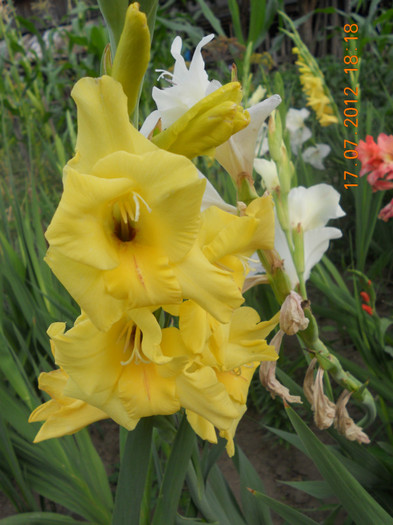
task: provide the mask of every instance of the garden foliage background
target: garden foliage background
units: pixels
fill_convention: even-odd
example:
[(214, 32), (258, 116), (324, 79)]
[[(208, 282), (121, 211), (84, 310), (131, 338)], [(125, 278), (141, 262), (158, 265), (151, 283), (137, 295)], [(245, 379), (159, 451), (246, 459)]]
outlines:
[[(0, 520), (5, 525), (16, 523), (75, 523), (82, 518), (91, 523), (110, 523), (117, 469), (109, 482), (103, 465), (86, 429), (73, 436), (33, 445), (36, 427), (27, 422), (30, 411), (44, 400), (35, 383), (40, 371), (51, 371), (53, 364), (46, 330), (49, 324), (62, 318), (70, 327), (78, 312), (75, 304), (42, 260), (47, 248), (44, 233), (58, 203), (62, 189), (62, 168), (73, 153), (76, 137), (76, 110), (69, 93), (75, 81), (84, 76), (97, 76), (108, 36), (97, 7), (93, 2), (69, 1), (61, 19), (46, 0), (31, 3), (32, 10), (18, 15), (11, 1), (2, 1), (0, 28), (1, 65), (0, 92), (1, 133), (0, 152), (0, 296), (0, 489), (14, 507), (14, 519)], [(312, 112), (307, 121), (313, 135), (306, 145), (329, 144), (331, 151), (324, 161), (324, 169), (316, 169), (299, 154), (293, 157), (299, 185), (309, 186), (326, 181), (341, 193), (340, 204), (347, 214), (337, 222), (344, 235), (333, 243), (324, 258), (313, 270), (309, 285), (310, 299), (325, 342), (344, 367), (367, 385), (375, 398), (377, 417), (367, 431), (372, 443), (366, 447), (346, 440), (332, 428), (325, 432), (324, 445), (309, 435), (307, 427), (290, 412), (290, 420), (280, 398), (273, 400), (255, 377), (250, 390), (249, 403), (258, 420), (277, 440), (277, 447), (294, 447), (312, 458), (322, 478), (314, 482), (304, 481), (292, 482), (292, 486), (312, 496), (314, 509), (323, 510), (323, 523), (363, 523), (356, 513), (356, 498), (340, 495), (346, 474), (353, 476), (370, 495), (371, 510), (375, 502), (392, 514), (393, 458), (393, 357), (392, 316), (393, 224), (377, 219), (378, 211), (392, 198), (391, 190), (374, 192), (365, 177), (356, 179), (358, 187), (344, 188), (343, 172), (353, 166), (344, 156), (343, 140), (349, 137), (342, 123), (322, 128)], [(169, 47), (175, 35), (181, 33), (186, 48), (192, 52), (202, 36), (214, 31), (219, 37), (206, 48), (205, 61), (211, 77), (227, 83), (230, 79), (229, 66), (235, 61), (247, 101), (261, 84), (269, 94), (279, 93), (283, 100), (279, 110), (284, 119), (289, 108), (304, 108), (306, 103), (292, 49), (293, 42), (280, 29), (290, 29), (277, 9), (286, 11), (316, 58), (341, 115), (344, 109), (343, 87), (358, 84), (360, 91), (357, 109), (359, 117), (358, 139), (393, 133), (393, 10), (387, 3), (374, 1), (310, 3), (260, 2), (257, 18), (240, 16), (256, 2), (224, 2), (216, 10), (203, 0), (194, 3), (169, 1), (159, 3), (150, 62), (140, 103), (140, 123), (155, 108), (151, 107), (151, 87), (158, 84), (156, 69), (168, 69), (173, 63)], [(256, 505), (242, 488), (242, 510), (238, 510), (234, 497), (226, 495), (226, 485), (213, 461), (223, 450), (221, 442), (216, 448), (204, 445), (204, 472), (202, 488), (194, 484), (192, 468), (180, 507), (183, 516), (215, 520), (205, 508), (226, 502), (228, 506), (218, 523), (238, 523), (257, 512), (260, 520), (247, 523), (273, 523), (279, 514), (286, 523), (309, 523), (263, 495)], [(299, 341), (280, 353), (278, 377), (292, 392), (303, 397), (303, 406), (294, 409), (308, 425), (312, 425), (312, 412), (300, 386), (310, 358)], [(165, 459), (169, 456), (174, 435), (172, 428), (155, 429), (155, 460), (150, 469), (150, 501), (144, 500), (141, 523), (149, 523), (150, 502), (158, 497)], [(350, 20), (358, 26), (359, 75), (349, 85), (343, 62), (343, 25)], [(277, 311), (277, 304), (269, 288), (260, 286), (247, 292), (247, 301), (267, 320)], [(227, 201), (235, 204), (235, 191), (215, 165), (201, 160), (200, 167)], [(240, 451), (234, 458), (244, 487), (251, 486), (263, 494), (263, 486)], [(333, 470), (318, 462), (318, 458), (330, 453), (338, 461)], [(18, 520), (17, 514), (48, 512), (48, 522), (43, 514)], [(367, 292), (373, 313), (367, 312), (361, 292)], [(326, 381), (326, 392), (335, 399), (336, 386)], [(355, 420), (362, 416), (355, 405), (352, 409)]]

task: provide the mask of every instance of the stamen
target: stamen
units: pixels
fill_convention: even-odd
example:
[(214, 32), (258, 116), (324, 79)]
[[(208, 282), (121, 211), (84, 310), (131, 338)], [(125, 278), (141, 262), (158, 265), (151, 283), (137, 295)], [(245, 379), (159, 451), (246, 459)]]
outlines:
[(127, 212), (124, 205), (124, 202), (120, 202), (119, 205), (119, 209), (121, 216), (122, 219), (125, 224), (128, 224), (128, 219)]
[(124, 201), (124, 206), (126, 210), (128, 215), (134, 222), (135, 218), (132, 208), (131, 203), (129, 200), (125, 200), (127, 201)]
[(143, 363), (148, 364), (150, 361), (144, 358), (141, 346), (143, 335), (139, 327), (134, 324), (133, 321), (129, 321), (122, 330), (119, 337), (117, 342), (126, 334), (124, 343), (123, 352), (124, 354), (132, 345), (132, 349), (128, 359), (124, 361), (120, 361), (121, 365), (125, 366), (129, 364), (135, 359), (135, 364)]
[(134, 196), (137, 196), (139, 199), (145, 206), (148, 212), (151, 213), (152, 210), (151, 209), (147, 202), (142, 198), (144, 197), (140, 197), (142, 196), (136, 193), (134, 193)]
[(139, 201), (138, 199), (139, 195), (135, 193), (133, 193), (133, 198), (135, 205), (135, 221), (136, 223), (139, 219), (140, 213), (140, 208)]

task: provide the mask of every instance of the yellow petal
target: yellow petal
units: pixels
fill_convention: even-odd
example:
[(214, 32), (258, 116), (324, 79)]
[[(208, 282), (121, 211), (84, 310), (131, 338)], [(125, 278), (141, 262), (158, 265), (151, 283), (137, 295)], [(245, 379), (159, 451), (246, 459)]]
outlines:
[(29, 422), (45, 421), (35, 438), (33, 442), (38, 442), (55, 437), (60, 437), (66, 435), (72, 434), (94, 422), (109, 417), (103, 411), (91, 406), (80, 400), (64, 396), (64, 390), (68, 380), (67, 374), (63, 370), (59, 369), (48, 373), (44, 373), (40, 374), (39, 383), (39, 388), (50, 395), (52, 399), (36, 408), (29, 417)]
[(120, 83), (107, 75), (97, 79), (85, 77), (77, 82), (71, 93), (77, 105), (78, 133), (76, 147), (76, 156), (67, 164), (82, 173), (88, 173), (99, 159), (119, 150), (140, 154), (156, 150), (155, 146), (138, 132), (129, 121), (127, 106), (127, 98)]
[(225, 389), (223, 384), (218, 381), (214, 370), (208, 367), (199, 368), (191, 367), (183, 371), (176, 379), (177, 392), (182, 406), (196, 413), (205, 418), (215, 426), (220, 429), (225, 429), (230, 427), (232, 420), (238, 416), (238, 413)]
[(233, 280), (229, 272), (222, 270), (211, 264), (203, 254), (199, 247), (195, 244), (185, 258), (175, 265), (174, 269), (182, 290), (184, 296), (194, 301), (216, 318), (222, 322), (228, 322), (230, 318), (232, 310), (240, 305), (244, 300), (243, 296)]
[(71, 376), (64, 393), (68, 396), (72, 395), (102, 410), (118, 423), (129, 429), (134, 428), (139, 418), (157, 414), (172, 414), (181, 407), (176, 392), (175, 379), (171, 377), (163, 377), (159, 372), (160, 366), (165, 368), (166, 364), (157, 364), (149, 361), (147, 356), (143, 354), (143, 339), (157, 346), (151, 352), (150, 357), (157, 357), (159, 363), (169, 360), (159, 350), (157, 328), (157, 322), (152, 320), (153, 314), (148, 312), (134, 312), (134, 318), (142, 321), (142, 326), (136, 326), (128, 317), (124, 317), (106, 332), (102, 332), (96, 329), (87, 316), (83, 314), (73, 328), (64, 334), (58, 334), (54, 339), (57, 363)]
[(229, 339), (225, 351), (224, 370), (232, 370), (251, 362), (256, 361), (272, 361), (277, 360), (278, 356), (273, 346), (269, 346), (265, 340), (266, 337), (277, 325), (279, 321), (279, 313), (274, 316), (271, 320), (264, 322), (260, 322), (259, 314), (253, 309), (249, 307), (243, 307), (234, 311), (232, 317), (230, 325)]
[(106, 330), (122, 317), (126, 306), (126, 300), (118, 299), (108, 294), (104, 277), (104, 272), (87, 265), (79, 263), (73, 260), (68, 258), (54, 249), (49, 249), (44, 259), (56, 276), (63, 284), (71, 295), (83, 310), (89, 313), (93, 323), (101, 330)]
[(179, 314), (179, 325), (180, 333), (184, 342), (191, 351), (196, 354), (203, 352), (208, 338), (210, 334), (210, 332), (207, 320), (207, 312), (194, 302), (189, 300), (183, 302), (180, 306), (178, 316)]
[(156, 248), (132, 243), (124, 243), (119, 250), (119, 265), (113, 270), (109, 270), (104, 273), (105, 289), (109, 295), (120, 300), (126, 301), (130, 308), (137, 308), (145, 306), (158, 306), (162, 304), (180, 302), (182, 297), (181, 290), (173, 269), (169, 264), (168, 258)]
[(150, 35), (145, 14), (139, 11), (139, 4), (135, 2), (128, 7), (125, 19), (124, 26), (118, 45), (113, 63), (112, 72), (112, 77), (121, 83), (128, 100), (128, 113), (131, 114), (135, 108), (145, 72), (149, 63), (150, 55)]
[(193, 164), (183, 157), (162, 151), (158, 151), (141, 156), (130, 155), (124, 152), (118, 152), (103, 159), (94, 166), (92, 173), (99, 177), (108, 177), (127, 178), (132, 180), (132, 188), (135, 193), (141, 196), (151, 209), (151, 213), (144, 218), (150, 222), (150, 239), (145, 239), (146, 242), (158, 242), (169, 256), (171, 261), (175, 261), (184, 256), (194, 242), (199, 229), (199, 212), (205, 187), (206, 181), (198, 178), (196, 169)]
[(226, 390), (232, 399), (242, 405), (246, 405), (248, 393), (250, 383), (255, 370), (259, 363), (254, 361), (254, 363), (250, 363), (246, 366), (243, 366), (235, 370), (223, 371), (216, 370), (217, 378), (225, 387)]
[(191, 410), (186, 410), (187, 419), (193, 430), (203, 439), (215, 444), (217, 443), (217, 437), (214, 425), (204, 418)]
[(160, 148), (192, 158), (199, 155), (211, 153), (218, 146), (227, 140), (233, 134), (241, 130), (249, 124), (250, 117), (239, 104), (242, 98), (240, 83), (234, 82), (223, 86), (213, 92), (193, 106), (175, 122), (165, 130), (153, 137), (152, 141)]
[(116, 251), (116, 245), (113, 239), (111, 209), (110, 205), (113, 200), (132, 190), (132, 183), (126, 179), (102, 179), (89, 175), (83, 175), (74, 170), (69, 170), (64, 186), (64, 191), (58, 207), (45, 235), (51, 247), (57, 248), (59, 252), (76, 261), (104, 270), (116, 267), (118, 263), (118, 257)]

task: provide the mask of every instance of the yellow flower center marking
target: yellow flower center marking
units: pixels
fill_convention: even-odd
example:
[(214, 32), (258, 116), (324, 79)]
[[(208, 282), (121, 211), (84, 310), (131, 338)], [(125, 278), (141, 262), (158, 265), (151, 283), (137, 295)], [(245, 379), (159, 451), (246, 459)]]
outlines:
[(114, 227), (114, 233), (119, 240), (123, 242), (131, 242), (135, 237), (137, 233), (136, 223), (139, 221), (141, 210), (141, 205), (142, 203), (150, 214), (151, 208), (139, 193), (133, 191), (127, 198), (117, 201), (113, 207)]
[(124, 361), (120, 361), (121, 365), (125, 366), (129, 364), (134, 360), (135, 364), (144, 363), (149, 363), (150, 361), (146, 359), (143, 355), (142, 346), (143, 335), (140, 329), (133, 321), (128, 321), (124, 326), (119, 335), (117, 343), (124, 337), (123, 353), (126, 353), (129, 349), (130, 355), (128, 359)]

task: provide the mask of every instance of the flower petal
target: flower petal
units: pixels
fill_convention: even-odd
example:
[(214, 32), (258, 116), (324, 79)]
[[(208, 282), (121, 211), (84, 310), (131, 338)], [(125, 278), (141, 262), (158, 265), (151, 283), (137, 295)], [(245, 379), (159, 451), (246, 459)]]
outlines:
[(211, 264), (203, 254), (199, 247), (195, 244), (186, 257), (175, 266), (175, 273), (183, 292), (183, 296), (193, 300), (212, 315), (222, 322), (228, 322), (230, 318), (232, 310), (240, 305), (244, 301), (241, 292), (234, 282), (230, 273), (226, 271), (222, 270)]
[(76, 156), (67, 164), (82, 173), (88, 173), (99, 159), (109, 154), (119, 150), (140, 154), (155, 150), (155, 146), (136, 130), (129, 121), (127, 106), (127, 98), (120, 83), (108, 76), (104, 76), (97, 79), (85, 77), (77, 82), (71, 93), (77, 105), (78, 125), (78, 134), (76, 146)]
[(62, 282), (70, 294), (80, 306), (82, 310), (88, 312), (94, 324), (101, 330), (106, 330), (121, 317), (126, 307), (126, 301), (118, 299), (109, 295), (107, 291), (103, 272), (92, 267), (80, 263), (66, 257), (55, 249), (49, 248), (49, 249), (44, 259), (58, 279)]
[(250, 175), (252, 174), (253, 164), (255, 153), (255, 149), (258, 133), (264, 121), (268, 116), (281, 102), (281, 98), (278, 94), (273, 96), (247, 109), (250, 116), (250, 124), (244, 129), (231, 136), (228, 141), (217, 148), (215, 156), (217, 160), (235, 180), (240, 173), (244, 172)]

